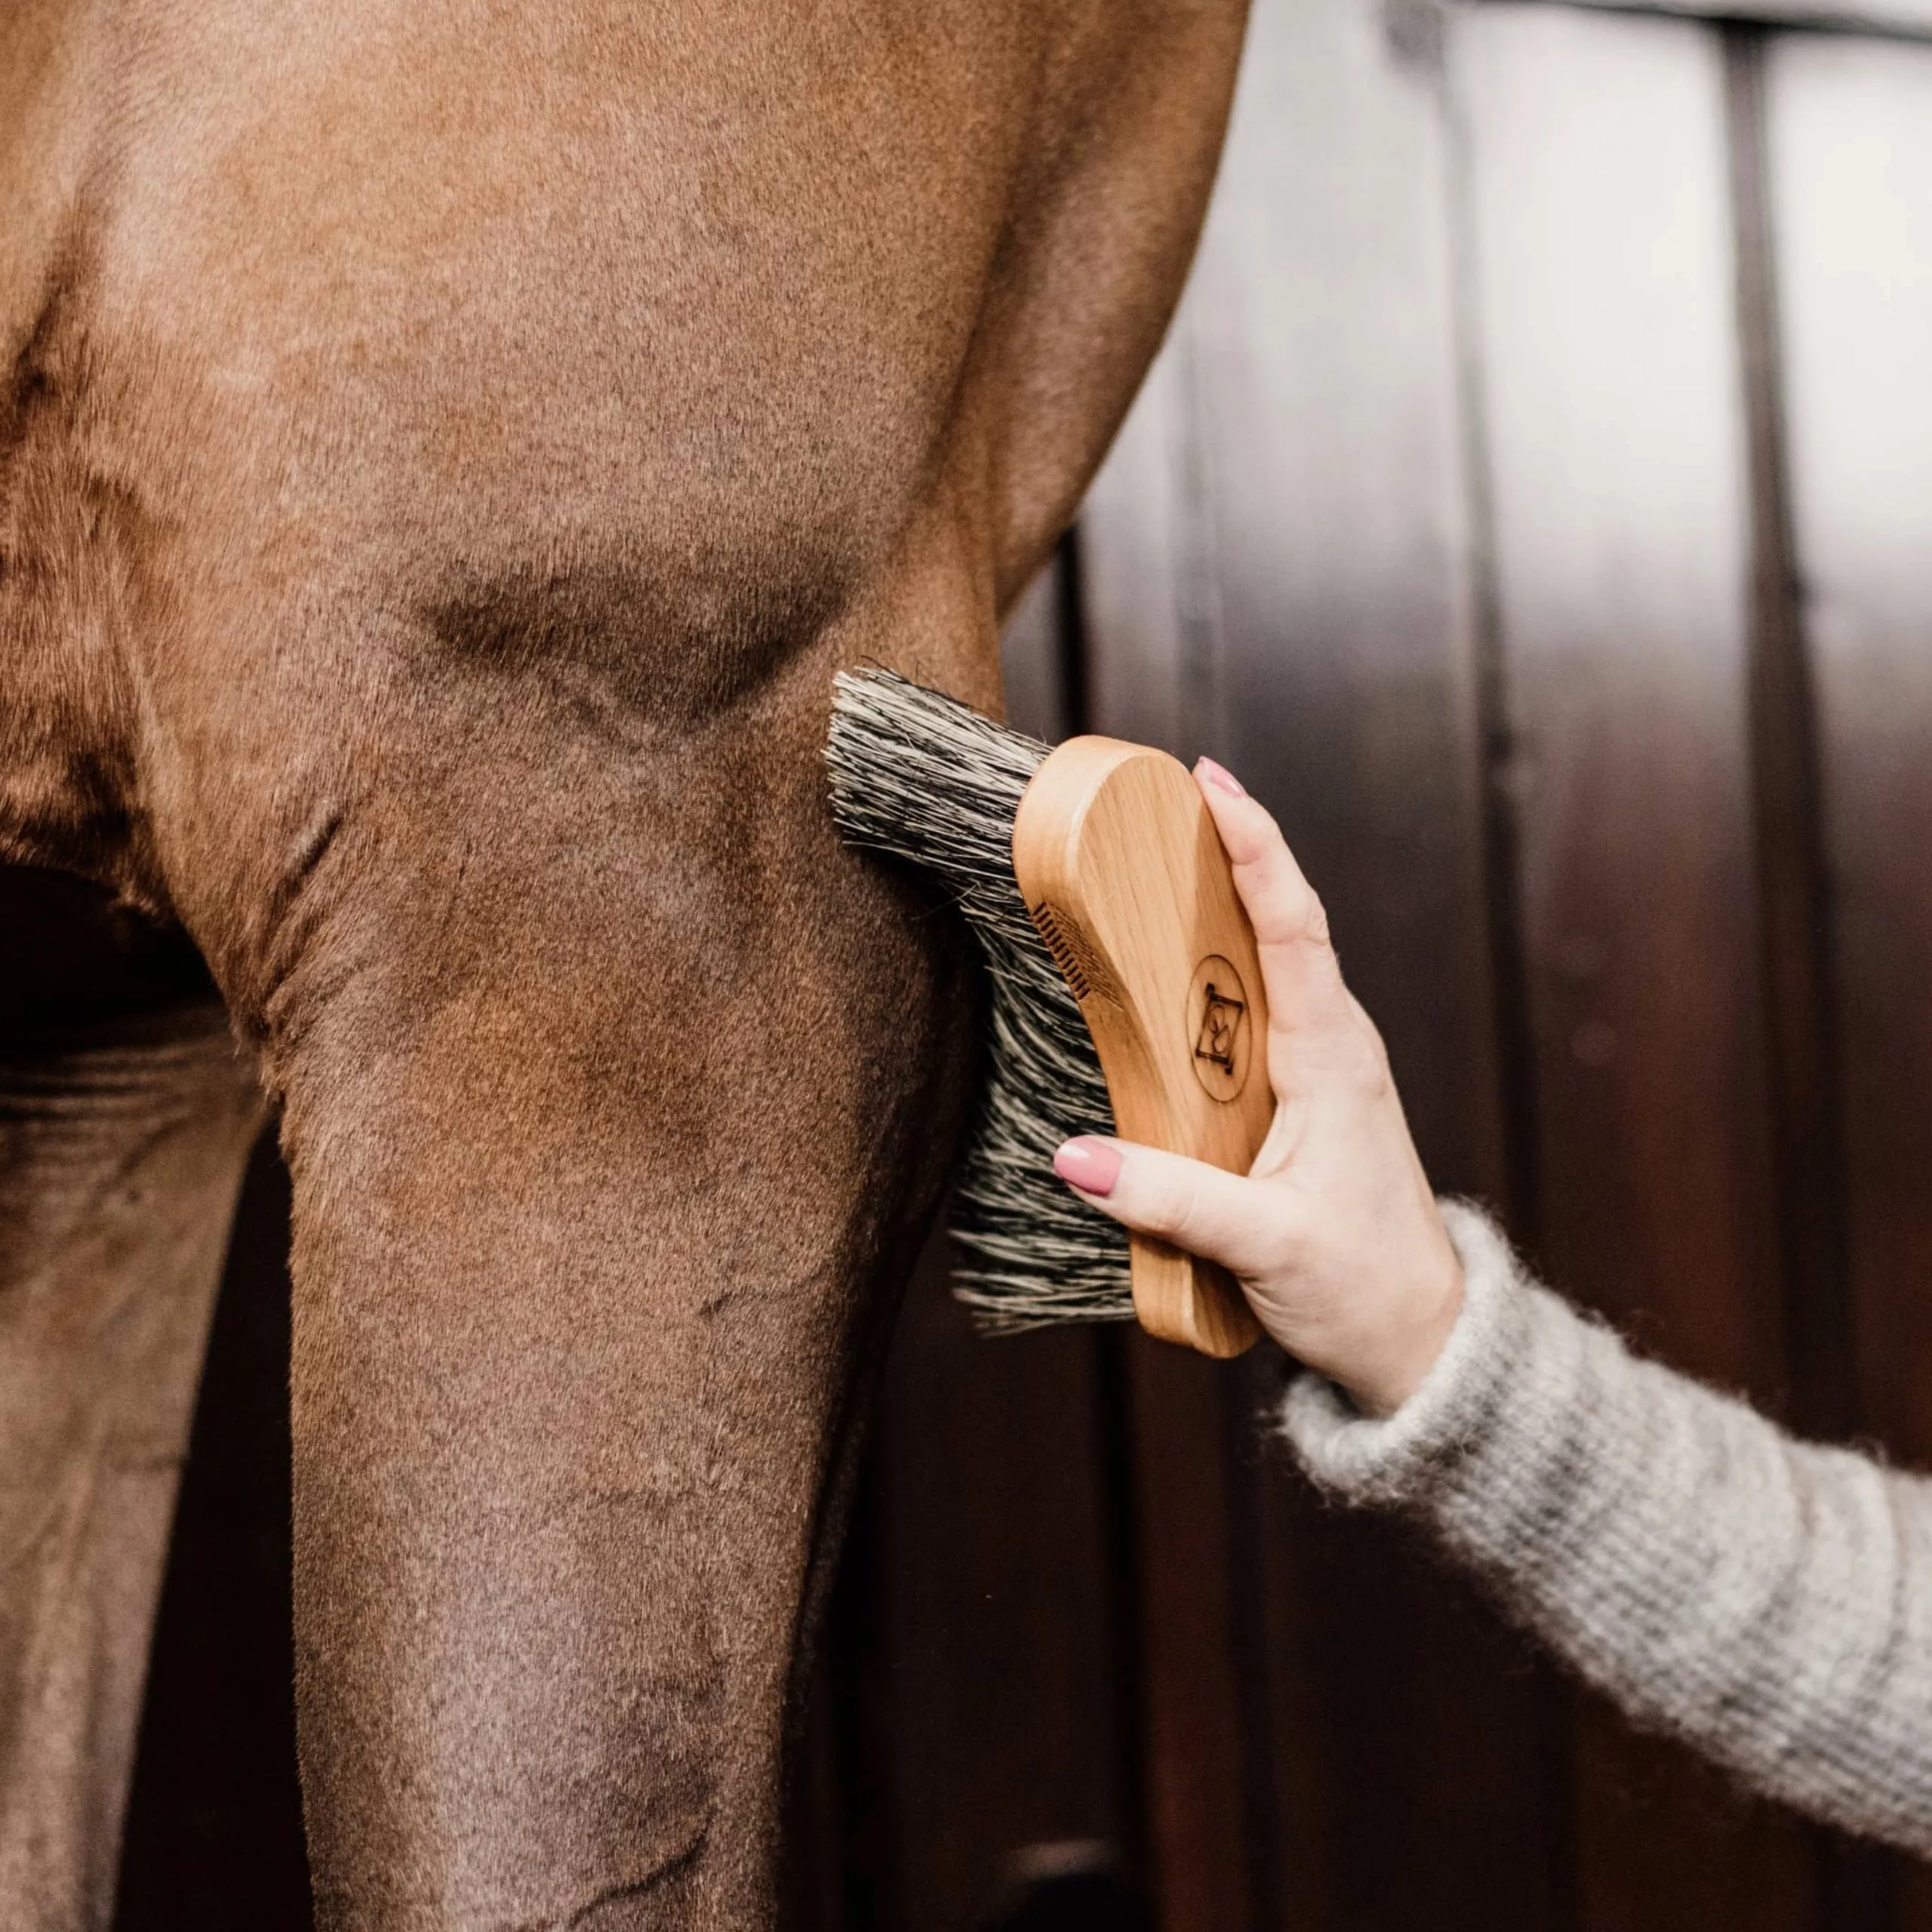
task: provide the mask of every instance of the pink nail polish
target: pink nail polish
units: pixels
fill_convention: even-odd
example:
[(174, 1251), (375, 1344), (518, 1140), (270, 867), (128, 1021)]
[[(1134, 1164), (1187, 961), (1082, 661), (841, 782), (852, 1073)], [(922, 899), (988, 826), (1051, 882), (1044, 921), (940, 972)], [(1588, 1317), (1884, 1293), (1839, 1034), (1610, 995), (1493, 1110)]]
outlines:
[(1122, 1158), (1118, 1149), (1105, 1141), (1092, 1137), (1080, 1137), (1063, 1143), (1055, 1154), (1053, 1164), (1056, 1174), (1063, 1180), (1086, 1192), (1104, 1198), (1111, 1193), (1118, 1178)]
[(1247, 796), (1244, 789), (1232, 775), (1214, 760), (1203, 755), (1197, 760), (1195, 771), (1209, 783), (1229, 795), (1241, 797)]

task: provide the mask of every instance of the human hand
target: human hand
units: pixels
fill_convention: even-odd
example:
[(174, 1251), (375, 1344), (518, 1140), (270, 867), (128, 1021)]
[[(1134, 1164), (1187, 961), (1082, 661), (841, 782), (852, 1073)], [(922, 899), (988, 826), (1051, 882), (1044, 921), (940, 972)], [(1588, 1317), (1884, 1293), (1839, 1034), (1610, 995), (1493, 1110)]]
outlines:
[(1439, 1354), (1462, 1305), (1463, 1275), (1407, 1129), (1380, 1036), (1342, 979), (1322, 909), (1269, 814), (1220, 766), (1203, 758), (1194, 774), (1232, 863), (1235, 885), (1255, 931), (1269, 1006), (1268, 1069), (1278, 1104), (1271, 1129), (1247, 1177), (1144, 1146), (1092, 1136), (1068, 1141), (1055, 1154), (1054, 1171), (1084, 1198), (1131, 1229), (1158, 1237), (1230, 1269), (1267, 1332), (1293, 1355), (1339, 1383), (1365, 1412), (1389, 1414), (1412, 1394)]

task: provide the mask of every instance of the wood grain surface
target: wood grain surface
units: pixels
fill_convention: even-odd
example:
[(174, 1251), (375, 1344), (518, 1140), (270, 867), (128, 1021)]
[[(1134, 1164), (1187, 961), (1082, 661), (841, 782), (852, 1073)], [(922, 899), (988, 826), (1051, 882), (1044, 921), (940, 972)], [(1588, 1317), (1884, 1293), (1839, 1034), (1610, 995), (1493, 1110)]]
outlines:
[[(1776, 239), (1781, 389), (1789, 448), (1795, 572), (1815, 692), (1838, 1057), (1829, 1097), (1841, 1116), (1846, 1192), (1846, 1309), (1854, 1360), (1849, 1427), (1909, 1466), (1932, 1466), (1932, 395), (1924, 364), (1932, 320), (1932, 49), (1783, 36), (1767, 47), (1765, 111), (1770, 228)], [(1922, 1868), (1900, 1860), (1867, 1912), (1869, 1923), (1932, 1928), (1932, 1884)]]
[[(1094, 734), (1080, 734), (1060, 744), (1041, 765), (1020, 800), (1011, 838), (1015, 877), (1042, 938), (1078, 1002), (1100, 1060), (1118, 1131), (1125, 1138), (1244, 1175), (1258, 1153), (1273, 1118), (1267, 1002), (1255, 940), (1213, 820), (1188, 770), (1167, 752)], [(1261, 1337), (1260, 1326), (1227, 1271), (1164, 1242), (1136, 1233), (1131, 1241), (1135, 1316), (1149, 1334), (1219, 1358), (1240, 1355)]]
[[(1786, 1386), (1769, 1146), (1746, 703), (1751, 524), (1734, 293), (1723, 53), (1714, 29), (1687, 23), (1501, 5), (1463, 19), (1456, 45), (1469, 141), (1475, 333), (1482, 356), (1482, 436), (1493, 508), (1495, 623), (1513, 739), (1537, 1155), (1534, 1253), (1547, 1275), (1675, 1365), (1776, 1405)], [(1717, 1777), (1583, 1700), (1576, 1734), (1578, 1919), (1590, 1929), (1647, 1926), (1668, 1887), (1687, 1919), (1795, 1928), (1811, 1922), (1810, 1835), (1770, 1809), (1734, 1804)]]

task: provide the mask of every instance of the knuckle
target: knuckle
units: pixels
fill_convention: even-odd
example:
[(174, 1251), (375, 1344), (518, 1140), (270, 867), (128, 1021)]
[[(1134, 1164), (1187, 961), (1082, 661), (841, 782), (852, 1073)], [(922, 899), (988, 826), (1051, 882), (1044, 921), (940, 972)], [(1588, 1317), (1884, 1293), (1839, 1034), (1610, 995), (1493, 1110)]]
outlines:
[(1292, 1226), (1282, 1226), (1272, 1229), (1265, 1251), (1265, 1272), (1271, 1278), (1284, 1282), (1296, 1281), (1306, 1271), (1307, 1244), (1302, 1230)]
[(1149, 1177), (1139, 1219), (1145, 1231), (1192, 1251), (1203, 1241), (1212, 1241), (1217, 1233), (1214, 1198), (1191, 1161), (1181, 1160)]
[(1364, 1082), (1392, 1084), (1392, 1071), (1386, 1041), (1380, 1031), (1358, 1000), (1351, 992), (1348, 999), (1352, 1022), (1353, 1069)]
[(1379, 1030), (1371, 1024), (1364, 1028), (1363, 1049), (1365, 1059), (1373, 1076), (1385, 1084), (1392, 1078), (1391, 1064), (1386, 1042)]
[(1324, 904), (1312, 889), (1305, 886), (1302, 888), (1303, 901), (1300, 921), (1302, 937), (1309, 944), (1326, 949), (1332, 947), (1329, 919)]
[(1387, 1057), (1378, 1040), (1364, 1039), (1360, 1042), (1349, 1069), (1352, 1084), (1360, 1095), (1369, 1100), (1381, 1100), (1393, 1090), (1392, 1075)]
[(1274, 878), (1266, 902), (1268, 931), (1257, 935), (1287, 943), (1312, 943), (1325, 947), (1329, 942), (1327, 915), (1317, 895), (1305, 880), (1284, 866)]
[(1171, 1239), (1181, 1241), (1198, 1229), (1198, 1190), (1192, 1179), (1183, 1173), (1169, 1175), (1163, 1183), (1158, 1209), (1159, 1223), (1156, 1231)]
[(1255, 809), (1251, 848), (1257, 857), (1272, 868), (1292, 867), (1293, 861), (1284, 835), (1273, 815), (1257, 803)]
[(1285, 1202), (1271, 1204), (1271, 1211), (1257, 1220), (1244, 1257), (1243, 1272), (1257, 1279), (1281, 1284), (1293, 1283), (1304, 1268), (1307, 1235), (1299, 1217)]
[(1285, 841), (1275, 817), (1251, 793), (1237, 802), (1230, 816), (1235, 838), (1241, 847), (1241, 857), (1249, 860), (1268, 857), (1276, 847), (1285, 848)]

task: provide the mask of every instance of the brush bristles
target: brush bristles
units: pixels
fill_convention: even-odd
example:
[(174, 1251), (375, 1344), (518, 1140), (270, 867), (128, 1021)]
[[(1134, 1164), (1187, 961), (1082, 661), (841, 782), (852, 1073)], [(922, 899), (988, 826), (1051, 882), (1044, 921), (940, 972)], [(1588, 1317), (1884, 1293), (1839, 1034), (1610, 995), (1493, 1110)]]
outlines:
[(1123, 1229), (1074, 1196), (1051, 1173), (1053, 1152), (1069, 1135), (1114, 1131), (1111, 1109), (1096, 1051), (1078, 1004), (1030, 919), (1013, 872), (1011, 838), (1021, 796), (1050, 747), (891, 672), (839, 673), (827, 751), (835, 820), (852, 841), (908, 860), (937, 874), (962, 911), (979, 945), (990, 981), (990, 1066), (979, 1115), (957, 1186), (952, 1232), (960, 1251), (955, 1290), (989, 1330), (1004, 1332), (1059, 1321), (1131, 1318), (1128, 1238)]

